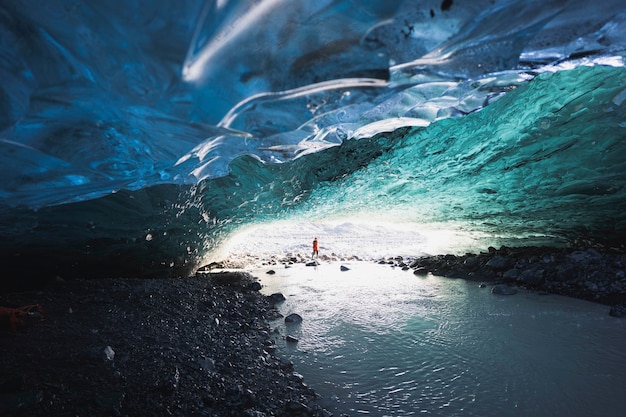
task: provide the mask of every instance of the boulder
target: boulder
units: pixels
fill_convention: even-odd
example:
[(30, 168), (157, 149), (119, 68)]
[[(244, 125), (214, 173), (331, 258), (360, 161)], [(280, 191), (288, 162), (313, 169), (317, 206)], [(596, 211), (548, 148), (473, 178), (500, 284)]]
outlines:
[(494, 271), (503, 271), (508, 269), (510, 264), (510, 263), (509, 259), (501, 256), (495, 256), (489, 260), (486, 265), (490, 266)]
[(463, 265), (467, 268), (471, 270), (473, 270), (479, 267), (480, 265), (480, 261), (478, 257), (474, 256), (469, 256), (463, 261)]

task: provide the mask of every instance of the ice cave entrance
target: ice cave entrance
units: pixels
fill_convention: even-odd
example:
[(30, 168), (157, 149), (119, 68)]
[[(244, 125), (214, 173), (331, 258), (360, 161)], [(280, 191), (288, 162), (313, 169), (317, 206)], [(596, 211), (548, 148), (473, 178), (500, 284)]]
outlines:
[(469, 232), (446, 225), (423, 224), (412, 222), (397, 222), (358, 217), (318, 220), (284, 220), (246, 226), (234, 233), (211, 258), (238, 260), (244, 264), (249, 261), (269, 259), (277, 259), (293, 256), (310, 257), (314, 237), (319, 238), (320, 258), (330, 260), (374, 260), (382, 258), (399, 256), (410, 257), (443, 254), (462, 254), (468, 252), (477, 253), (496, 240), (491, 236), (477, 232)]

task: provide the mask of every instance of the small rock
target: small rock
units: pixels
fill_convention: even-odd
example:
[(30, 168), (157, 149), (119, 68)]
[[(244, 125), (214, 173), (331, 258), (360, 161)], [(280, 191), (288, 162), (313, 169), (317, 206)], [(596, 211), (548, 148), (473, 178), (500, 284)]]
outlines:
[(274, 275), (276, 272), (273, 270), (269, 270), (265, 273), (269, 275)]
[(500, 284), (496, 285), (492, 288), (491, 293), (497, 295), (512, 295), (517, 294), (518, 291), (514, 288), (504, 284)]
[(423, 276), (428, 274), (428, 269), (427, 269), (423, 267), (418, 267), (420, 268), (415, 269), (413, 273), (416, 275)]
[(274, 354), (276, 352), (277, 348), (277, 347), (274, 343), (263, 346), (263, 350), (266, 352), (270, 354)]
[(287, 335), (285, 339), (287, 343), (297, 343), (299, 340), (296, 338), (290, 335)]
[(301, 316), (295, 313), (292, 313), (285, 317), (285, 322), (288, 323), (301, 323), (303, 320)]
[(348, 271), (351, 269), (343, 265), (341, 265), (340, 268), (341, 271)]
[(106, 361), (111, 361), (114, 359), (115, 353), (113, 349), (109, 346), (106, 346), (106, 347), (103, 352), (103, 359)]
[(206, 371), (211, 372), (215, 371), (216, 367), (215, 362), (213, 359), (209, 358), (202, 358), (198, 360), (198, 363), (201, 368)]
[(281, 293), (274, 293), (269, 296), (269, 298), (271, 303), (276, 304), (280, 302), (285, 301), (285, 298), (283, 294)]

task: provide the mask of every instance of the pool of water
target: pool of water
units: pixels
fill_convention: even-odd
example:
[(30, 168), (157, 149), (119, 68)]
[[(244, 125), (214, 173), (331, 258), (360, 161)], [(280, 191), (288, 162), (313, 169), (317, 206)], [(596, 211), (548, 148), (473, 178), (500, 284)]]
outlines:
[[(279, 330), (279, 354), (291, 360), (308, 385), (320, 393), (323, 406), (336, 415), (367, 416), (586, 416), (620, 417), (626, 415), (626, 320), (610, 317), (607, 306), (553, 295), (540, 295), (521, 291), (513, 296), (492, 296), (489, 286), (480, 289), (477, 283), (432, 276), (419, 277), (407, 271), (367, 262), (328, 263), (313, 267), (298, 265), (291, 268), (276, 267), (274, 275), (266, 274), (268, 268), (252, 271), (260, 278), (265, 294), (281, 292), (287, 299), (278, 306), (283, 315), (297, 313), (303, 317), (302, 324), (287, 324), (281, 319), (270, 324)], [(285, 335), (297, 337), (298, 343), (285, 343)], [(350, 271), (340, 271), (340, 264), (349, 267)]]

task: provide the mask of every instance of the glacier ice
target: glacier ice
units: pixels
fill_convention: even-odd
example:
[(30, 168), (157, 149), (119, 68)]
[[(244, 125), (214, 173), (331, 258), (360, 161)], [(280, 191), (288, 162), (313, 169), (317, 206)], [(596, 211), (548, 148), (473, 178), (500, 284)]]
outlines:
[(425, 224), (447, 224), (463, 230), (513, 238), (545, 236), (556, 241), (582, 234), (620, 241), (626, 228), (624, 190), (625, 176), (626, 6), (623, 2), (478, 0), (473, 2), (328, 0), (313, 2), (276, 0), (250, 0), (164, 1), (54, 1), (18, 0), (0, 3), (0, 217), (3, 262), (8, 265), (29, 265), (31, 257), (39, 260), (33, 268), (51, 274), (184, 274), (239, 227), (281, 219), (304, 220), (370, 215)]

